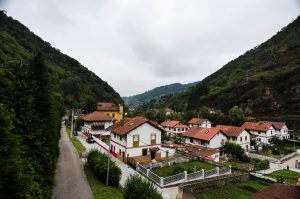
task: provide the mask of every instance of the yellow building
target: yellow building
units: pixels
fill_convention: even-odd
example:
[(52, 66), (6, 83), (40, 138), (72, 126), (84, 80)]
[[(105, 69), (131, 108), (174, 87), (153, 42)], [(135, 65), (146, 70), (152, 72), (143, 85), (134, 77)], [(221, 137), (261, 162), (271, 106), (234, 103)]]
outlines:
[(123, 119), (124, 109), (123, 105), (117, 105), (113, 103), (105, 102), (98, 102), (97, 105), (97, 111), (98, 111), (109, 116), (114, 117), (116, 121), (121, 121)]

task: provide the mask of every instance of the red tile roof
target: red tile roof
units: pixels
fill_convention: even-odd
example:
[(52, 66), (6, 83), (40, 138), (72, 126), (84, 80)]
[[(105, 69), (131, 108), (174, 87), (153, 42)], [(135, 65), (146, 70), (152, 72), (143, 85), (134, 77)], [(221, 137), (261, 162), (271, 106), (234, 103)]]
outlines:
[(248, 130), (252, 130), (265, 132), (270, 129), (271, 126), (275, 127), (271, 124), (273, 123), (267, 122), (245, 122), (242, 127)]
[(182, 135), (186, 137), (189, 137), (202, 140), (210, 141), (214, 136), (220, 132), (223, 133), (220, 129), (216, 128), (197, 128), (195, 127), (190, 129), (184, 133)]
[(112, 126), (112, 132), (113, 132), (120, 135), (125, 135), (132, 131), (133, 130), (145, 123), (148, 123), (158, 129), (162, 131), (156, 124), (151, 121), (150, 121), (143, 117), (137, 116), (138, 117), (131, 118), (127, 118), (117, 123)]
[(281, 199), (300, 199), (300, 187), (296, 186), (280, 184), (272, 184), (272, 185), (255, 194), (250, 197), (250, 199), (272, 199), (276, 198)]
[(162, 123), (161, 122), (161, 126), (166, 127), (172, 127), (172, 128), (177, 125), (180, 124), (180, 121), (172, 120), (170, 121), (166, 121)]
[(106, 115), (100, 112), (94, 111), (96, 112), (93, 112), (82, 117), (82, 118), (84, 121), (93, 122), (97, 122), (112, 121), (112, 117)]
[(119, 106), (113, 103), (107, 102), (98, 102), (97, 105), (97, 110), (100, 111), (119, 111)]
[(207, 119), (197, 118), (193, 118), (187, 122), (189, 123), (187, 124), (195, 124), (200, 125), (204, 122), (208, 120)]
[(217, 149), (210, 148), (194, 145), (189, 144), (185, 146), (185, 149), (190, 153), (195, 156), (197, 156), (203, 158), (207, 157), (214, 154), (219, 153), (219, 150)]
[(265, 121), (259, 121), (262, 122), (266, 122), (271, 123), (274, 127), (275, 129), (280, 130), (282, 129), (280, 128), (282, 128), (286, 125), (285, 122), (279, 122)]
[(225, 135), (226, 134), (229, 137), (237, 137), (243, 132), (244, 128), (242, 127), (231, 126), (223, 125), (218, 125), (214, 128), (218, 128), (223, 131)]

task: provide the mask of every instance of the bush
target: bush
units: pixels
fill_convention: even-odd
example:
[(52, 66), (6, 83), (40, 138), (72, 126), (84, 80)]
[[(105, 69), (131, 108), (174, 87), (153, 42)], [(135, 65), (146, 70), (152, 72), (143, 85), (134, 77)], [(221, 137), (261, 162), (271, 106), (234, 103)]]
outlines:
[(254, 165), (254, 169), (257, 170), (264, 170), (269, 169), (269, 161), (265, 160), (261, 161), (261, 160), (256, 159)]
[(136, 175), (132, 175), (126, 180), (124, 188), (124, 199), (163, 199), (162, 195), (160, 194), (154, 184), (146, 179), (142, 179), (140, 176)]
[[(99, 151), (95, 150), (91, 150), (88, 155), (87, 162), (88, 165), (97, 177), (101, 181), (104, 183), (106, 183), (107, 168), (108, 157), (111, 158), (106, 154), (102, 153)], [(108, 181), (109, 185), (111, 185), (117, 187), (119, 186), (119, 182), (121, 177), (121, 170), (114, 162), (110, 160), (109, 171), (109, 177)]]

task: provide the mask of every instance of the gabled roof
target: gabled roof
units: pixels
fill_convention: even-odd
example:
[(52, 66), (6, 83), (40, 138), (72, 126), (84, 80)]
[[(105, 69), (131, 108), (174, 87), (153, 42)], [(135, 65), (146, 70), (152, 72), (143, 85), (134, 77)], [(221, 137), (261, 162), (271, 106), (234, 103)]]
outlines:
[(189, 123), (187, 124), (195, 124), (200, 125), (204, 122), (209, 120), (207, 119), (197, 118), (193, 118), (187, 122)]
[(275, 128), (272, 124), (273, 123), (267, 122), (245, 122), (242, 127), (248, 130), (252, 130), (264, 132), (268, 131), (272, 125)]
[(245, 129), (246, 128), (233, 126), (222, 125), (218, 125), (214, 128), (218, 128), (225, 134), (229, 137), (238, 137)]
[(113, 103), (107, 102), (98, 102), (97, 105), (97, 111), (119, 111), (119, 106)]
[(286, 125), (285, 122), (279, 122), (265, 121), (259, 121), (262, 122), (266, 122), (271, 123), (274, 127), (275, 129), (280, 130)]
[(100, 112), (94, 111), (96, 112), (93, 112), (82, 117), (82, 118), (84, 121), (93, 122), (99, 122), (112, 121), (112, 117), (106, 115)]
[(129, 133), (133, 130), (146, 123), (147, 123), (151, 125), (161, 131), (163, 130), (157, 126), (154, 122), (150, 121), (143, 117), (137, 116), (138, 117), (130, 118), (126, 118), (123, 120), (117, 123), (112, 126), (112, 132), (113, 132), (120, 135), (125, 135)]
[(189, 137), (202, 140), (209, 141), (217, 134), (219, 133), (219, 132), (224, 134), (225, 135), (220, 129), (216, 128), (200, 128), (194, 127), (184, 133), (182, 135), (186, 137)]
[(172, 128), (181, 123), (179, 122), (181, 121), (174, 120), (170, 120), (172, 121), (166, 121), (162, 123), (161, 122), (161, 126), (166, 127), (172, 127)]

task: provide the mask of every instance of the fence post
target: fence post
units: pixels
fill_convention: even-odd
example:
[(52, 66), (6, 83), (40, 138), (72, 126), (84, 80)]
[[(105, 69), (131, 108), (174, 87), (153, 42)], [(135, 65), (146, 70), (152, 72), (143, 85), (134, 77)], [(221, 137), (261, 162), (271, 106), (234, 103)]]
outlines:
[(187, 171), (184, 171), (184, 181), (186, 182), (188, 180), (187, 177)]
[(160, 163), (161, 169), (163, 167), (163, 163)]
[(204, 179), (205, 178), (204, 173), (204, 169), (201, 169), (202, 175), (201, 179)]
[(136, 162), (136, 170), (139, 171), (139, 162)]
[(229, 165), (229, 173), (230, 175), (232, 171), (231, 170), (231, 165)]
[(149, 176), (149, 173), (150, 169), (147, 169), (147, 176)]
[(160, 177), (160, 186), (163, 187), (163, 182), (164, 178), (162, 177)]
[(217, 176), (219, 176), (219, 167), (216, 167), (217, 172)]
[(152, 169), (152, 163), (149, 165), (150, 169)]

